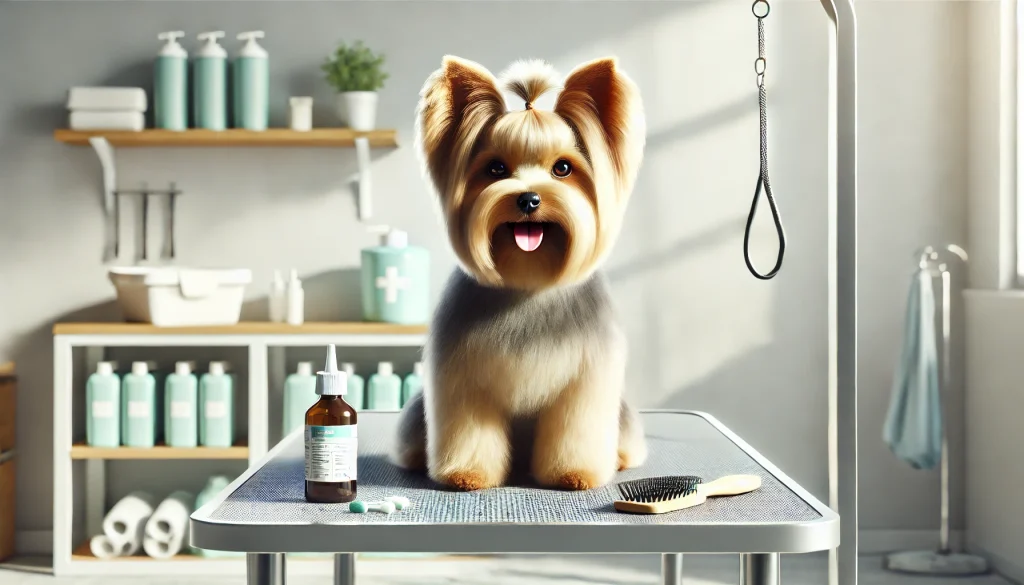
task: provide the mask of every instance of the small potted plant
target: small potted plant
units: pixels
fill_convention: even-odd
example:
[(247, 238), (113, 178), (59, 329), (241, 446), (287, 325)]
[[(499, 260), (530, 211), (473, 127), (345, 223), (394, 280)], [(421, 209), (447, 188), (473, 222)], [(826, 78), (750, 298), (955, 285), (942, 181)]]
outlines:
[(377, 91), (382, 88), (389, 75), (383, 71), (384, 56), (376, 53), (363, 45), (361, 40), (350, 46), (343, 43), (329, 56), (321, 67), (327, 82), (337, 91), (336, 108), (339, 116), (343, 123), (355, 130), (364, 131), (372, 130), (375, 126), (377, 99)]

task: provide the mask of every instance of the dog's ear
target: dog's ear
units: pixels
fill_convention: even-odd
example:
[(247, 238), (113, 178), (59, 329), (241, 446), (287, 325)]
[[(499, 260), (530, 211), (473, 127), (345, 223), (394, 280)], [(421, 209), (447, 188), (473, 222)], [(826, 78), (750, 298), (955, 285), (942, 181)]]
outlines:
[(434, 185), (442, 199), (454, 194), (459, 177), (464, 176), (474, 146), (480, 135), (493, 121), (505, 111), (505, 103), (494, 76), (479, 64), (453, 56), (445, 56), (441, 67), (429, 77), (421, 92), (417, 118), (417, 145)]
[(615, 58), (603, 58), (583, 64), (570, 73), (558, 98), (554, 111), (574, 126), (592, 159), (606, 153), (619, 185), (620, 193), (628, 194), (631, 189), (641, 162), (645, 136), (645, 126), (641, 98), (635, 85), (617, 66)]

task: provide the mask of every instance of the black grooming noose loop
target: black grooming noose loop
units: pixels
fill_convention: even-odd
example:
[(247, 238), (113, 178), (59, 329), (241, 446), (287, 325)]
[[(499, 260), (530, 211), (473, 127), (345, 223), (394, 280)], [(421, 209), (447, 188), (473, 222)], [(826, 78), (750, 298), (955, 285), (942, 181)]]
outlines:
[[(744, 260), (749, 271), (758, 279), (765, 280), (773, 278), (780, 271), (784, 256), (786, 241), (784, 230), (775, 200), (772, 193), (768, 172), (767, 149), (767, 123), (766, 90), (764, 82), (766, 68), (764, 30), (763, 20), (771, 10), (767, 0), (755, 0), (752, 6), (752, 12), (757, 19), (758, 35), (758, 55), (754, 67), (757, 78), (760, 125), (760, 169), (750, 210), (744, 232)], [(752, 225), (762, 191), (768, 200), (779, 241), (778, 255), (774, 267), (766, 274), (759, 273), (752, 263), (750, 256), (750, 238)]]

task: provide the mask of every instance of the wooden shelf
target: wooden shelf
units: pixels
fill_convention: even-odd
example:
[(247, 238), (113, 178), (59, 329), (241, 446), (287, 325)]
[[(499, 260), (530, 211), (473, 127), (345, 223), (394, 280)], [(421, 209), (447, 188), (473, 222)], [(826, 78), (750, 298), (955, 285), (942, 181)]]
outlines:
[(104, 137), (112, 147), (351, 147), (355, 145), (355, 138), (367, 137), (371, 147), (397, 147), (397, 131), (389, 129), (360, 132), (345, 128), (319, 128), (304, 132), (296, 131), (285, 128), (273, 128), (263, 131), (254, 131), (239, 129), (217, 131), (198, 129), (179, 131), (148, 129), (137, 132), (127, 131), (78, 131), (66, 129), (54, 130), (55, 141), (78, 146), (90, 146), (89, 137)]
[(295, 326), (284, 323), (262, 322), (242, 322), (235, 325), (223, 326), (181, 327), (160, 327), (143, 323), (121, 323), (56, 323), (53, 328), (54, 335), (305, 335), (315, 334), (322, 335), (421, 335), (427, 332), (427, 325), (401, 325), (372, 322), (313, 322)]
[(74, 444), (70, 451), (72, 459), (131, 460), (225, 460), (229, 459), (246, 460), (249, 455), (249, 449), (247, 445), (238, 445), (226, 448), (214, 447), (179, 448), (160, 445), (150, 448), (124, 447), (94, 447), (83, 444)]
[(188, 554), (180, 554), (168, 559), (157, 559), (141, 554), (124, 557), (115, 557), (111, 559), (100, 559), (91, 552), (89, 540), (74, 549), (71, 557), (73, 561), (121, 562), (141, 561), (160, 562), (174, 562), (185, 561), (189, 562), (204, 561), (210, 561), (237, 560), (244, 559), (244, 555), (239, 555), (236, 557), (206, 557), (198, 555)]

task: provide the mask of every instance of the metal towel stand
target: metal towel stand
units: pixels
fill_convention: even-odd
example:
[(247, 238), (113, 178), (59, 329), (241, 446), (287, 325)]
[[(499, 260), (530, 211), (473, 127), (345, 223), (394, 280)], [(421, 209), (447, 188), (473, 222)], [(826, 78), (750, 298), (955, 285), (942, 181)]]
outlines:
[(963, 576), (987, 573), (989, 569), (986, 560), (975, 555), (953, 551), (950, 542), (950, 504), (948, 435), (950, 412), (948, 401), (951, 383), (951, 272), (943, 256), (956, 255), (965, 265), (968, 260), (967, 252), (957, 245), (950, 244), (944, 247), (926, 246), (915, 253), (919, 269), (941, 278), (941, 329), (942, 333), (941, 350), (942, 370), (940, 378), (940, 393), (943, 403), (943, 431), (940, 462), (940, 525), (938, 550), (928, 551), (904, 551), (890, 554), (886, 558), (885, 567), (891, 571), (909, 573), (952, 576)]

